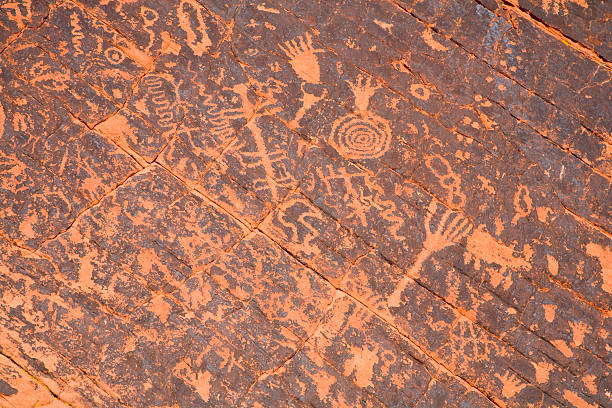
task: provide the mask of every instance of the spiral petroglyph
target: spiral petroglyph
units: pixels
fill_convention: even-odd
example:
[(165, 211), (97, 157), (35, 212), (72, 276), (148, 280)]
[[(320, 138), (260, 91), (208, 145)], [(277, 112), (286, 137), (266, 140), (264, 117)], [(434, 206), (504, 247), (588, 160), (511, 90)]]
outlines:
[(328, 143), (344, 156), (353, 159), (371, 159), (380, 157), (389, 149), (392, 138), (392, 133), (387, 121), (379, 116), (368, 111), (369, 100), (378, 88), (376, 81), (363, 75), (359, 75), (354, 82), (348, 83), (354, 95), (357, 112), (348, 114), (341, 117), (334, 122)]
[(340, 118), (333, 123), (332, 134), (329, 142), (339, 153), (348, 158), (357, 159), (368, 159), (377, 158), (383, 155), (388, 149), (392, 138), (390, 129), (387, 123), (371, 115), (360, 115), (350, 114)]

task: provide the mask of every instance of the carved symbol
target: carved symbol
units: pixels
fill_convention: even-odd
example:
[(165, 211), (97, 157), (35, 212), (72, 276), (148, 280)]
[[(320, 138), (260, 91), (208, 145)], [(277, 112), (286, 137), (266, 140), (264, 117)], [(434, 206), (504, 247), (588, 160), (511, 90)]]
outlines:
[(318, 84), (320, 80), (320, 69), (318, 60), (315, 54), (323, 52), (321, 49), (314, 49), (312, 45), (312, 36), (307, 32), (303, 37), (300, 36), (293, 40), (287, 41), (283, 45), (279, 45), (279, 47), (287, 56), (290, 60), (290, 65), (299, 77), (306, 82), (314, 84)]
[[(8, 18), (16, 23), (19, 28), (23, 27), (26, 22), (30, 20), (32, 16), (31, 9), (31, 0), (26, 0), (19, 3), (15, 2), (9, 2), (0, 6), (2, 8), (7, 10), (6, 14)], [(24, 15), (22, 12), (22, 7), (26, 13)]]
[(415, 262), (395, 290), (390, 296), (387, 303), (391, 307), (397, 307), (400, 305), (401, 295), (408, 285), (412, 277), (418, 277), (423, 263), (428, 258), (434, 253), (457, 243), (472, 231), (472, 225), (461, 213), (445, 210), (438, 224), (437, 228), (433, 230), (432, 221), (433, 215), (437, 212), (438, 206), (436, 201), (432, 200), (428, 208), (428, 213), (425, 219), (425, 225), (426, 237), (423, 248), (417, 256)]
[(140, 15), (143, 21), (143, 30), (147, 33), (149, 37), (149, 41), (145, 50), (149, 51), (152, 45), (155, 39), (155, 33), (152, 28), (154, 24), (158, 19), (158, 12), (148, 7), (142, 6), (140, 10)]
[(358, 110), (356, 114), (352, 113), (344, 116), (335, 121), (332, 128), (332, 134), (329, 140), (329, 144), (345, 157), (353, 159), (372, 159), (382, 156), (389, 148), (392, 137), (391, 130), (386, 120), (368, 111), (369, 101), (377, 88), (373, 79), (360, 75), (355, 84), (349, 83), (355, 98), (355, 105)]
[(612, 293), (612, 248), (602, 246), (596, 243), (589, 243), (586, 247), (586, 251), (587, 255), (597, 258), (599, 262), (601, 267), (602, 289), (608, 293)]
[[(151, 96), (151, 100), (155, 108), (155, 113), (158, 117), (159, 124), (163, 127), (168, 127), (172, 126), (174, 118), (174, 103), (168, 96), (168, 92), (167, 88), (174, 90), (174, 86), (171, 82), (160, 76), (154, 74), (150, 74), (145, 77), (143, 81), (147, 89), (147, 93)], [(170, 86), (163, 86), (167, 84)]]
[(71, 33), (73, 34), (72, 42), (75, 49), (74, 57), (83, 54), (82, 47), (82, 40), (84, 39), (84, 35), (82, 31), (82, 27), (80, 26), (78, 17), (76, 13), (72, 13), (70, 17), (70, 23), (72, 27)]
[(380, 157), (388, 150), (391, 138), (391, 132), (389, 126), (383, 122), (378, 123), (374, 122), (373, 118), (366, 118), (356, 115), (347, 115), (334, 122), (330, 144), (341, 154), (348, 158), (355, 159), (370, 159)]
[[(202, 56), (212, 44), (206, 30), (207, 28), (204, 22), (202, 7), (191, 1), (182, 1), (179, 7), (179, 24), (181, 28), (187, 35), (187, 44), (192, 50), (196, 56)], [(197, 26), (194, 30), (192, 23), (194, 19), (197, 21)]]
[[(312, 84), (318, 84), (320, 81), (320, 67), (315, 53), (325, 52), (320, 49), (315, 49), (312, 45), (312, 36), (308, 32), (304, 36), (300, 36), (293, 40), (287, 41), (282, 45), (278, 46), (286, 55), (289, 59), (290, 64), (293, 69), (300, 78), (307, 83)], [(303, 82), (301, 88), (303, 95), (300, 108), (298, 110), (294, 119), (290, 122), (289, 126), (293, 128), (299, 127), (299, 122), (304, 116), (308, 110), (324, 97), (327, 92), (326, 90), (319, 96), (306, 91)]]
[(106, 58), (111, 64), (116, 65), (122, 63), (125, 58), (125, 56), (122, 51), (114, 47), (110, 47), (106, 49), (104, 53)]
[(528, 188), (524, 186), (520, 186), (517, 192), (514, 197), (513, 203), (514, 207), (517, 212), (512, 220), (512, 224), (516, 225), (518, 220), (522, 218), (527, 217), (530, 213), (532, 209), (532, 201), (529, 194), (530, 193)]
[(542, 9), (548, 14), (551, 10), (555, 14), (559, 14), (562, 8), (563, 12), (562, 15), (567, 15), (568, 13), (566, 2), (571, 2), (576, 4), (584, 8), (588, 8), (588, 4), (587, 4), (586, 0), (542, 0)]
[(461, 180), (458, 175), (452, 172), (449, 162), (445, 158), (438, 156), (435, 156), (426, 158), (426, 165), (439, 180), (440, 185), (447, 190), (447, 202), (452, 206), (464, 207), (466, 197), (460, 190), (460, 184)]

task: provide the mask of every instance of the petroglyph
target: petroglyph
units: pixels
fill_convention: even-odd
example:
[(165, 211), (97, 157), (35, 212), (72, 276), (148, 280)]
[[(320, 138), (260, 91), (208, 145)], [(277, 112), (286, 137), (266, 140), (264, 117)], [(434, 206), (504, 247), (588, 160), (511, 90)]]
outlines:
[(585, 0), (542, 0), (542, 7), (547, 13), (560, 14), (568, 14), (567, 5), (568, 3), (572, 3), (586, 9), (589, 6)]
[(414, 263), (408, 271), (406, 271), (406, 275), (398, 285), (392, 294), (389, 296), (388, 303), (389, 307), (399, 307), (402, 294), (411, 280), (420, 276), (422, 265), (431, 255), (451, 245), (456, 244), (470, 234), (473, 228), (472, 223), (460, 213), (451, 211), (447, 209), (443, 209), (442, 215), (435, 227), (432, 222), (433, 218), (438, 212), (438, 201), (432, 200), (428, 207), (427, 214), (424, 221), (424, 227), (426, 232), (426, 236), (422, 249), (417, 256)]
[(392, 140), (392, 133), (388, 122), (384, 119), (368, 110), (370, 100), (378, 86), (373, 78), (359, 75), (355, 83), (349, 83), (354, 96), (357, 112), (348, 114), (338, 119), (334, 122), (329, 140), (329, 144), (333, 147), (342, 155), (351, 159), (373, 159), (383, 156), (389, 148)]
[(453, 172), (447, 159), (440, 156), (431, 156), (426, 158), (425, 163), (430, 170), (437, 178), (440, 185), (447, 191), (446, 202), (453, 206), (460, 208), (465, 205), (466, 198), (465, 194), (461, 191), (461, 178), (457, 173)]
[(300, 36), (295, 39), (290, 40), (279, 46), (280, 50), (284, 52), (289, 59), (289, 63), (300, 79), (308, 83), (317, 84), (320, 82), (320, 67), (316, 54), (325, 51), (313, 47), (312, 41), (312, 37), (310, 33), (306, 33), (304, 36)]
[(82, 41), (85, 37), (82, 31), (82, 28), (79, 22), (78, 14), (72, 13), (70, 17), (70, 24), (72, 28), (71, 32), (73, 35), (72, 39), (72, 43), (75, 49), (74, 56), (83, 55), (82, 45)]
[(602, 0), (463, 1), (460, 8), (446, 0), (395, 1), (157, 0), (9, 0), (0, 3), (0, 391), (0, 406), (77, 406), (362, 407), (609, 407), (612, 264), (610, 202), (610, 48)]
[(140, 14), (142, 21), (143, 25), (142, 29), (148, 34), (149, 38), (148, 45), (144, 48), (148, 52), (153, 45), (156, 37), (156, 33), (154, 32), (153, 27), (155, 23), (159, 17), (157, 11), (148, 7), (141, 6), (140, 10)]
[(589, 243), (586, 247), (586, 251), (587, 255), (594, 257), (599, 261), (601, 268), (602, 289), (607, 292), (612, 294), (612, 249), (604, 247), (598, 244), (594, 243)]
[(179, 27), (186, 33), (187, 39), (187, 44), (196, 56), (202, 56), (212, 46), (212, 42), (209, 37), (207, 31), (207, 27), (204, 20), (204, 8), (194, 0), (183, 0), (178, 7)]
[(5, 3), (0, 6), (3, 10), (6, 10), (6, 14), (9, 19), (17, 24), (18, 27), (23, 27), (32, 17), (32, 0), (18, 0), (16, 1), (10, 1)]

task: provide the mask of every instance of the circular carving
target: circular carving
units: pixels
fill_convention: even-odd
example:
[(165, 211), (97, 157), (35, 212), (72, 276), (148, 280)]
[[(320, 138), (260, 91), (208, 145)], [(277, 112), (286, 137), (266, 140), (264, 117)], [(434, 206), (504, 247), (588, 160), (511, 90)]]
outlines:
[(122, 51), (114, 47), (110, 47), (105, 50), (105, 56), (110, 63), (114, 65), (120, 64), (125, 58), (125, 56)]
[(388, 150), (392, 138), (391, 131), (387, 123), (380, 119), (372, 115), (362, 116), (353, 114), (349, 114), (340, 118), (334, 122), (332, 129), (332, 133), (329, 144), (335, 148), (339, 153), (348, 158), (355, 159), (369, 159), (381, 157)]

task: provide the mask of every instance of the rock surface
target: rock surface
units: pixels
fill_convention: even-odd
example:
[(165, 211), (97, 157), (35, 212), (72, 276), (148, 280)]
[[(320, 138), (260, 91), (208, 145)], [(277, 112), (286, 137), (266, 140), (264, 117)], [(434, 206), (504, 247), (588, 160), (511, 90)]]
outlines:
[(224, 0), (14, 0), (0, 4), (0, 407), (33, 407), (612, 407), (612, 2), (601, 0)]

